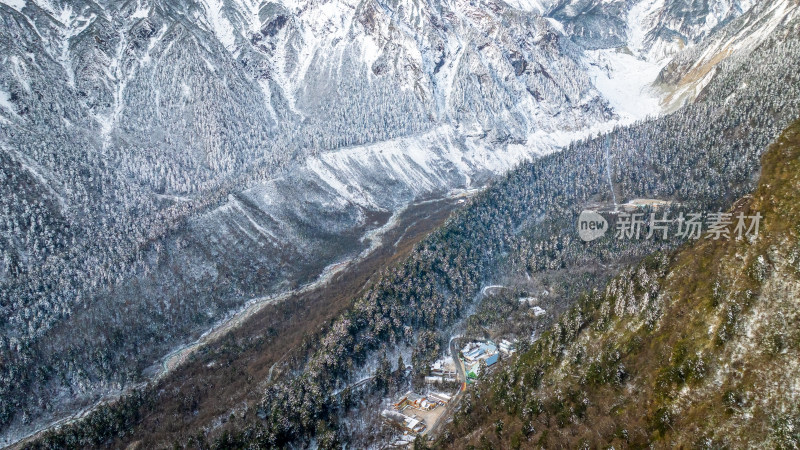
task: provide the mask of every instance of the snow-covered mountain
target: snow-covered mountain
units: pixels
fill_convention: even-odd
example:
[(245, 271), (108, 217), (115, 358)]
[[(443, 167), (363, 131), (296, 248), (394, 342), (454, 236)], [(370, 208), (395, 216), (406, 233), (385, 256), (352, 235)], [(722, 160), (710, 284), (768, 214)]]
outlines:
[(664, 99), (690, 101), (693, 96), (671, 95), (693, 66), (712, 67), (737, 50), (712, 59), (697, 52), (752, 35), (744, 21), (739, 36), (716, 33), (733, 19), (767, 23), (796, 12), (797, 4), (788, 0), (762, 2), (757, 13), (741, 16), (756, 3), (750, 0), (568, 0), (478, 0), (426, 1), (285, 0), (276, 2), (241, 0), (131, 0), (123, 2), (78, 0), (0, 0), (0, 152), (2, 188), (0, 216), (0, 354), (5, 362), (0, 373), (0, 428), (30, 429), (104, 393), (116, 392), (140, 378), (142, 369), (254, 296), (271, 293), (315, 277), (327, 266), (360, 253), (371, 244), (363, 237), (412, 201), (479, 186), (524, 159), (556, 150), (571, 140), (662, 111)]

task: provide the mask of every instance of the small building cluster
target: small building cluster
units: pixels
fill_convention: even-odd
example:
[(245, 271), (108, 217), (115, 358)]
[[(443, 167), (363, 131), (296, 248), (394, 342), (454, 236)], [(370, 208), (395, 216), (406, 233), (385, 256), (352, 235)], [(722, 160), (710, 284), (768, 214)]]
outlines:
[(428, 383), (443, 382), (453, 382), (457, 381), (457, 375), (455, 366), (451, 358), (447, 357), (436, 361), (431, 366), (431, 370), (430, 375), (426, 376), (424, 380)]
[[(539, 317), (547, 313), (546, 311), (538, 305), (539, 299), (535, 297), (522, 297), (519, 299), (520, 303), (528, 304), (528, 306), (532, 306), (532, 312), (535, 317)], [(542, 294), (546, 295), (549, 293), (545, 290)]]
[(436, 392), (428, 394), (428, 399), (437, 402), (439, 406), (444, 406), (448, 404), (451, 400), (452, 396), (448, 394), (439, 392)]
[(445, 393), (435, 392), (424, 395), (419, 394), (412, 391), (408, 391), (400, 397), (393, 405), (392, 409), (384, 409), (381, 414), (384, 421), (388, 424), (413, 435), (424, 433), (441, 415), (444, 411), (444, 407), (451, 401), (452, 396)]
[[(450, 394), (434, 391), (425, 394), (409, 391), (393, 400), (387, 408), (382, 410), (381, 417), (386, 424), (400, 430), (403, 434), (391, 443), (390, 447), (409, 447), (417, 435), (426, 435), (431, 429), (435, 429), (447, 410), (447, 406), (458, 394)], [(499, 361), (500, 353), (509, 356), (516, 352), (516, 340), (501, 339), (498, 346), (493, 341), (479, 342), (471, 342), (465, 345), (457, 358), (444, 357), (434, 362), (430, 367), (430, 373), (425, 378), (429, 389), (441, 389), (441, 385), (434, 387), (437, 383), (450, 382), (460, 382), (462, 390), (466, 389), (467, 382), (478, 378), (482, 361), (489, 368)], [(460, 380), (462, 369), (468, 380)]]
[(384, 409), (381, 414), (385, 422), (406, 432), (416, 434), (421, 433), (425, 430), (426, 426), (422, 419), (415, 414), (410, 416), (398, 411)]
[(409, 391), (402, 395), (394, 405), (394, 410), (402, 411), (408, 408), (411, 408), (424, 411), (429, 411), (439, 406), (443, 406), (450, 402), (451, 396), (444, 393), (431, 393), (424, 396), (411, 391)]
[(406, 407), (409, 407), (425, 411), (432, 409), (437, 405), (434, 403), (429, 401), (426, 397), (410, 391), (409, 391), (401, 397), (398, 402), (393, 405), (396, 410), (402, 410)]
[(658, 211), (670, 206), (680, 206), (681, 204), (676, 202), (657, 199), (635, 198), (624, 203), (618, 204), (606, 202), (594, 202), (586, 204), (583, 209), (588, 210), (595, 211), (599, 213), (607, 213), (632, 212), (641, 211), (649, 208), (651, 211)]
[(480, 374), (480, 362), (483, 360), (488, 368), (498, 362), (499, 356), (497, 347), (492, 341), (486, 342), (473, 342), (469, 343), (461, 350), (464, 358), (465, 371), (468, 378), (476, 379)]
[(661, 210), (673, 204), (673, 202), (656, 199), (648, 199), (636, 198), (638, 199), (633, 199), (623, 204), (619, 205), (624, 211), (629, 212), (650, 208), (655, 211)]

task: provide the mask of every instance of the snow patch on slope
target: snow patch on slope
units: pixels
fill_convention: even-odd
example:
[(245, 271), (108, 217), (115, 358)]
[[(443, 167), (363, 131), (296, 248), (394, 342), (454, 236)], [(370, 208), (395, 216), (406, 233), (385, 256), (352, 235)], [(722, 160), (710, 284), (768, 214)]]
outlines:
[(553, 28), (563, 35), (566, 35), (566, 31), (562, 23), (557, 20), (553, 18), (549, 17), (545, 18), (550, 24)]
[(261, 26), (261, 22), (259, 13), (262, 5), (260, 0), (236, 0), (238, 6), (249, 26), (249, 31), (254, 34), (260, 32)]
[(588, 71), (593, 83), (619, 116), (622, 122), (630, 122), (661, 113), (660, 98), (650, 86), (667, 61), (654, 63), (637, 58), (630, 54), (615, 50), (586, 51)]
[(212, 30), (222, 44), (229, 52), (235, 50), (235, 40), (234, 29), (230, 22), (225, 16), (222, 10), (223, 4), (221, 0), (201, 0), (206, 13), (206, 18)]
[[(228, 202), (206, 217), (210, 218), (229, 217), (219, 223), (236, 224), (246, 236), (255, 242), (261, 240), (251, 231), (256, 231), (268, 241), (301, 248), (305, 245), (286, 218), (301, 217), (307, 214), (307, 208), (321, 208), (328, 213), (336, 212), (365, 220), (366, 211), (398, 211), (410, 203), (426, 197), (442, 197), (458, 190), (471, 188), (474, 179), (507, 172), (520, 162), (556, 150), (551, 144), (532, 142), (526, 145), (511, 145), (498, 148), (470, 139), (459, 139), (452, 126), (444, 125), (421, 135), (394, 139), (374, 144), (354, 146), (308, 158), (304, 164), (283, 177), (264, 182), (242, 193), (260, 213), (252, 214), (236, 197), (230, 197)], [(310, 215), (308, 220), (318, 220)]]
[(548, 0), (506, 0), (506, 3), (513, 7), (524, 11), (533, 12), (540, 14), (544, 14), (546, 10), (548, 10), (552, 2)]
[(344, 201), (366, 208), (383, 210), (389, 207), (377, 198), (385, 192), (376, 192), (359, 181), (373, 179), (377, 174), (416, 197), (450, 189), (454, 168), (467, 188), (473, 175), (482, 172), (501, 173), (513, 167), (519, 162), (552, 150), (549, 146), (537, 145), (531, 146), (519, 145), (496, 149), (470, 142), (457, 144), (454, 139), (454, 130), (449, 126), (443, 126), (424, 134), (411, 138), (400, 138), (364, 146), (357, 146), (323, 154), (307, 161), (306, 167), (320, 182)]
[(0, 107), (1, 107), (7, 110), (11, 113), (16, 116), (17, 115), (15, 106), (10, 100), (10, 94), (0, 89)]
[(647, 34), (655, 25), (658, 18), (658, 14), (664, 6), (665, 0), (641, 0), (630, 9), (627, 19), (627, 26), (628, 48), (638, 56), (642, 56), (641, 54), (644, 48), (645, 39)]
[(139, 7), (131, 16), (132, 19), (140, 19), (148, 17), (149, 13), (149, 8), (145, 5), (140, 5)]
[(20, 13), (27, 3), (26, 0), (0, 0), (0, 3), (4, 4), (14, 9)]

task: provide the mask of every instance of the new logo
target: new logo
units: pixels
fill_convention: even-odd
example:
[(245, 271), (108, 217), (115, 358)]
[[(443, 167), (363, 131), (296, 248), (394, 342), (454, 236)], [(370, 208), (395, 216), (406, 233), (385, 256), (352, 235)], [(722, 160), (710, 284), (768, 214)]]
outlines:
[(595, 211), (583, 210), (578, 219), (578, 230), (580, 238), (586, 242), (590, 242), (603, 236), (609, 228), (608, 223), (604, 217)]

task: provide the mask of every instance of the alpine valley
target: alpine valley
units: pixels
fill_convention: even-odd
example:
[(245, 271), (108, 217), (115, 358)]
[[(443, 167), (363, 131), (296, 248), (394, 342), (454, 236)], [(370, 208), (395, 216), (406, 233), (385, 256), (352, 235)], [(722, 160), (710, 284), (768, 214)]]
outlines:
[[(464, 448), (683, 446), (795, 448), (800, 447), (797, 371), (798, 242), (796, 121), (800, 116), (800, 0), (0, 0), (0, 445), (27, 448), (381, 448), (405, 445)], [(575, 225), (581, 211), (635, 208), (667, 214), (751, 210), (761, 207), (767, 221), (759, 238), (710, 246), (678, 238), (581, 241)], [(514, 346), (478, 380), (461, 366), (469, 342), (489, 348), (502, 340)], [(392, 405), (407, 392), (449, 392), (438, 407), (394, 424)], [(431, 385), (431, 372), (452, 361), (453, 377)], [(763, 361), (772, 366), (774, 377), (752, 375)], [(708, 439), (689, 439), (694, 426)], [(718, 277), (717, 288), (697, 274)], [(700, 423), (713, 417), (717, 432)], [(710, 393), (726, 387), (722, 401)]]

